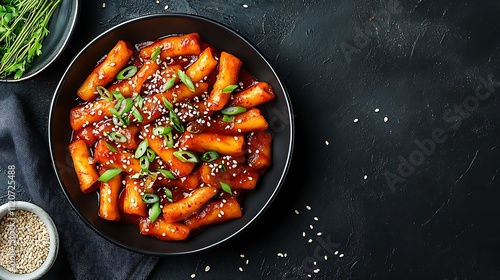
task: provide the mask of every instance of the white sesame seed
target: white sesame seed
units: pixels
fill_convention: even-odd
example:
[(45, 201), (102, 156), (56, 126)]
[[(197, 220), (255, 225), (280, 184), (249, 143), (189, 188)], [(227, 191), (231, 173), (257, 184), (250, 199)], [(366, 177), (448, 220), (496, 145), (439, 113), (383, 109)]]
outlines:
[(322, 234), (322, 232), (318, 232), (317, 235), (317, 236), (321, 236)]
[(314, 240), (310, 239), (309, 238), (308, 243), (312, 243), (313, 241)]
[(207, 265), (205, 268), (205, 272), (211, 271), (210, 270), (210, 266)]
[(357, 119), (356, 117), (353, 122), (356, 123), (359, 121), (358, 117)]
[(329, 145), (329, 141), (327, 140), (325, 140), (325, 144), (328, 146)]
[(313, 225), (311, 225), (309, 226), (311, 230), (314, 229)]
[(377, 108), (373, 111), (376, 113), (377, 113), (381, 110)]
[(340, 258), (344, 257), (344, 254), (340, 254), (339, 257)]
[(239, 267), (239, 271), (243, 272), (243, 268), (241, 267)]
[(312, 209), (308, 204), (306, 207), (307, 210), (311, 210)]
[(250, 7), (246, 4), (243, 4), (244, 9), (245, 8), (246, 8)]
[(191, 273), (191, 278), (193, 278), (193, 280), (196, 276), (197, 275), (193, 273), (192, 275)]
[(368, 178), (368, 176), (366, 175), (364, 175), (364, 180), (367, 180)]
[(245, 255), (244, 254), (240, 254), (240, 258), (245, 258)]
[(384, 117), (384, 122), (388, 122), (388, 120), (389, 120), (387, 116)]
[(294, 210), (295, 214), (299, 215), (299, 211), (298, 210)]
[(335, 251), (334, 254), (334, 255), (338, 255), (339, 251)]
[(305, 237), (306, 235), (306, 233), (304, 232), (302, 232), (302, 236)]

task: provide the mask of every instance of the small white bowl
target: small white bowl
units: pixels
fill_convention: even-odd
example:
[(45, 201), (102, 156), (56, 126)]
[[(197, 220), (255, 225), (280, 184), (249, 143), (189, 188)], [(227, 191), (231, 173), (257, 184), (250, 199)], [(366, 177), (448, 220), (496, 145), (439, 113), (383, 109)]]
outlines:
[(55, 224), (49, 215), (40, 207), (32, 203), (21, 201), (12, 201), (0, 206), (0, 221), (11, 210), (24, 210), (29, 211), (37, 215), (47, 228), (50, 240), (48, 254), (43, 264), (38, 268), (30, 273), (20, 274), (16, 274), (9, 271), (0, 265), (0, 279), (24, 280), (40, 278), (47, 273), (54, 263), (57, 257), (59, 246), (59, 236)]

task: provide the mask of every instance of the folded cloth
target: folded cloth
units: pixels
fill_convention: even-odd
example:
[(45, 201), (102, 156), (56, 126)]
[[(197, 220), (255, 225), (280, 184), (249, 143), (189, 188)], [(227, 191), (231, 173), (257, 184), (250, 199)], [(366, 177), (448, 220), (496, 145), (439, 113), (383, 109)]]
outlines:
[(67, 256), (68, 262), (76, 279), (145, 279), (150, 273), (157, 262), (158, 258), (135, 253), (114, 245), (100, 236), (85, 224), (71, 207), (64, 196), (53, 171), (47, 144), (41, 141), (26, 116), (24, 109), (17, 95), (12, 94), (0, 102), (0, 167), (5, 168), (9, 165), (15, 165), (16, 179), (33, 202), (49, 213), (58, 228), (60, 239), (60, 244)]

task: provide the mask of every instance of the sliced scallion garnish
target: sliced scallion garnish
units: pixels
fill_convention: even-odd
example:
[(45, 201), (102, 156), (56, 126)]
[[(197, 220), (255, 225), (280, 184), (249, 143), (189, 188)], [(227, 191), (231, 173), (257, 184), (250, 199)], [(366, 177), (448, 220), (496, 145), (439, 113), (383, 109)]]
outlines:
[(148, 159), (150, 163), (154, 161), (156, 156), (156, 153), (151, 148), (147, 148), (146, 152), (146, 156)]
[(134, 154), (135, 158), (139, 158), (143, 156), (146, 152), (148, 147), (148, 140), (146, 139), (139, 144)]
[(114, 116), (112, 119), (114, 125), (119, 126), (123, 126), (127, 125), (127, 121), (126, 123), (125, 119), (118, 117)]
[(229, 85), (225, 87), (222, 91), (224, 93), (232, 93), (237, 87), (238, 89), (238, 85)]
[(113, 132), (108, 133), (108, 137), (112, 140), (113, 140), (119, 143), (124, 143), (128, 141), (128, 138), (124, 135), (120, 133), (116, 132), (113, 131)]
[(163, 97), (162, 100), (164, 104), (164, 105), (169, 111), (173, 111), (173, 105), (169, 100), (168, 102), (167, 98)]
[(234, 116), (227, 115), (223, 115), (222, 120), (224, 122), (232, 123), (234, 119)]
[(169, 114), (169, 118), (173, 125), (174, 129), (181, 133), (182, 133), (185, 131), (184, 126), (183, 127), (176, 113), (172, 111), (170, 111)]
[(174, 156), (183, 162), (198, 163), (199, 161), (199, 160), (196, 154), (192, 152), (188, 151), (180, 150), (182, 151), (175, 151), (173, 154)]
[(143, 155), (143, 156), (139, 158), (139, 161), (141, 170), (146, 171), (149, 169), (150, 163), (150, 162), (147, 156), (145, 155)]
[(147, 204), (152, 204), (158, 202), (160, 200), (158, 195), (154, 193), (150, 193), (146, 192), (142, 195), (142, 201), (146, 203)]
[(159, 200), (158, 202), (154, 203), (150, 209), (149, 210), (149, 219), (152, 224), (157, 218), (158, 218), (161, 213), (161, 209), (159, 204)]
[(219, 171), (224, 172), (226, 172), (226, 169), (224, 164), (221, 164), (218, 166), (219, 170)]
[(195, 91), (195, 87), (191, 79), (184, 71), (180, 70), (178, 70), (177, 73), (177, 75), (182, 82), (193, 92)]
[(97, 86), (96, 89), (96, 90), (100, 96), (104, 99), (108, 101), (112, 101), (113, 100), (113, 96), (105, 87), (101, 86)]
[(123, 95), (118, 91), (113, 91), (112, 93), (116, 100), (120, 101), (124, 99), (125, 99)]
[(132, 110), (132, 114), (137, 121), (139, 122), (143, 122), (144, 119), (139, 110), (135, 107), (133, 107)]
[(171, 132), (172, 131), (172, 127), (171, 127), (158, 126), (153, 129), (153, 134), (156, 136), (165, 135)]
[(172, 148), (174, 143), (173, 135), (172, 132), (170, 132), (164, 135), (165, 142), (165, 144), (168, 148)]
[(127, 79), (132, 77), (137, 73), (138, 69), (135, 65), (130, 65), (121, 70), (116, 76), (117, 81), (118, 80), (122, 80)]
[(109, 150), (115, 153), (118, 151), (111, 145), (109, 143), (105, 142), (106, 145)]
[(159, 169), (156, 170), (165, 177), (169, 179), (177, 179), (175, 175), (174, 175), (172, 171), (164, 169), (159, 168)]
[(151, 55), (150, 59), (154, 61), (156, 61), (158, 59), (162, 49), (160, 48), (162, 47), (158, 47)]
[(232, 195), (232, 191), (230, 186), (227, 184), (223, 182), (220, 182), (220, 183), (222, 190)]
[(110, 180), (118, 175), (122, 172), (122, 169), (116, 168), (114, 169), (109, 169), (104, 172), (98, 179), (98, 181), (102, 182), (106, 182), (110, 181)]
[(211, 162), (219, 158), (219, 154), (215, 151), (209, 151), (207, 152), (206, 152), (202, 155), (201, 160), (205, 162)]
[(175, 77), (173, 77), (169, 78), (165, 83), (164, 86), (163, 86), (161, 91), (164, 92), (168, 90), (174, 86), (175, 84), (175, 79), (176, 81)]
[(143, 107), (144, 102), (144, 98), (141, 95), (137, 95), (134, 100), (134, 104), (140, 109), (144, 108)]
[(237, 106), (233, 106), (222, 109), (221, 112), (222, 114), (232, 116), (246, 112), (247, 109), (245, 107)]
[(164, 189), (165, 195), (165, 196), (169, 202), (173, 202), (173, 196), (171, 190), (165, 187)]

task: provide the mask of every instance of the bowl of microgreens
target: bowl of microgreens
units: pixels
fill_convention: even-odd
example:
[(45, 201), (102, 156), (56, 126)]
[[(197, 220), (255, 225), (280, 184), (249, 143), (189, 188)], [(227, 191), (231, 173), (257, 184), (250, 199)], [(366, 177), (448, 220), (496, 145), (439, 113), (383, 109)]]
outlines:
[(16, 82), (28, 79), (40, 73), (56, 60), (64, 50), (76, 26), (79, 8), (79, 0), (64, 1), (60, 0), (2, 0), (0, 7), (0, 82)]

